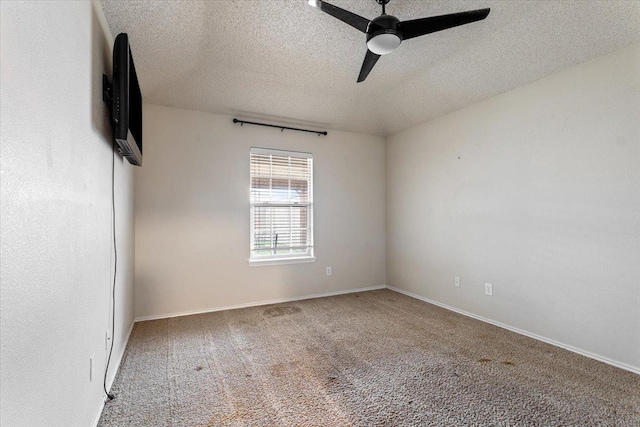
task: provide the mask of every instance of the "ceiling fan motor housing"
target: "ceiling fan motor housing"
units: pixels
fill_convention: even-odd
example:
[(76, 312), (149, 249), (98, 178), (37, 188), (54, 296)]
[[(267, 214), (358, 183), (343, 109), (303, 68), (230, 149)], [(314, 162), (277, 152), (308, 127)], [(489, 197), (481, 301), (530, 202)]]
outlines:
[(399, 20), (393, 16), (384, 14), (371, 21), (367, 29), (367, 46), (370, 51), (378, 55), (384, 55), (389, 53), (396, 49), (400, 44), (402, 40), (402, 34), (399, 29)]

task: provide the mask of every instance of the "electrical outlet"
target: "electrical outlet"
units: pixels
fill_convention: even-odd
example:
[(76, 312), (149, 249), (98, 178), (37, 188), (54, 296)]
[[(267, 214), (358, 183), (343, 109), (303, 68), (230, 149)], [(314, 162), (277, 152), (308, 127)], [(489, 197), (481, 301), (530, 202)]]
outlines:
[(326, 274), (327, 276), (331, 276), (332, 274), (332, 270), (331, 266), (327, 266), (326, 269)]
[(89, 363), (89, 381), (92, 382), (94, 377), (95, 371), (95, 366), (94, 362), (95, 352), (91, 357)]
[(485, 283), (485, 295), (491, 296), (493, 295), (492, 284), (488, 283)]
[(460, 278), (459, 276), (455, 276), (454, 283), (455, 287), (460, 287)]

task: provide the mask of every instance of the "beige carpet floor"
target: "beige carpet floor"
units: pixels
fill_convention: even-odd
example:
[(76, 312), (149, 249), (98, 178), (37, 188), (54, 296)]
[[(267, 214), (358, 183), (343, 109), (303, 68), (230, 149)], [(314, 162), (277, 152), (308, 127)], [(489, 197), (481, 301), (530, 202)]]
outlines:
[(640, 426), (640, 376), (448, 311), (389, 290), (380, 290), (355, 294), (137, 323), (112, 389), (117, 399), (107, 403), (99, 423), (105, 426)]

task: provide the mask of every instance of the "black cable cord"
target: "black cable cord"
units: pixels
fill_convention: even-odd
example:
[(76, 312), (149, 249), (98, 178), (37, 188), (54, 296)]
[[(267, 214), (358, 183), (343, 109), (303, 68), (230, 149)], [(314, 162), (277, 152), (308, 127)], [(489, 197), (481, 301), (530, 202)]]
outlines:
[(114, 343), (115, 315), (115, 292), (117, 268), (117, 247), (116, 240), (115, 197), (115, 150), (115, 139), (112, 143), (112, 218), (113, 238), (114, 260), (114, 270), (111, 299), (112, 305), (111, 332), (111, 343), (104, 374), (103, 383), (104, 392), (109, 400), (115, 399), (115, 396), (107, 391), (106, 383), (108, 371), (113, 349)]

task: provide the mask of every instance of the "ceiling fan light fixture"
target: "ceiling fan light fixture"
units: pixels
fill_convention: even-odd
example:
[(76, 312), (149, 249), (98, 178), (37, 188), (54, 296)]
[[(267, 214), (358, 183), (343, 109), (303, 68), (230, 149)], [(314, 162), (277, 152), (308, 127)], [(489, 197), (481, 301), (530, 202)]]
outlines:
[(400, 44), (402, 40), (397, 34), (391, 33), (381, 33), (370, 38), (367, 42), (367, 48), (372, 52), (378, 55), (385, 55), (390, 53), (396, 49)]

